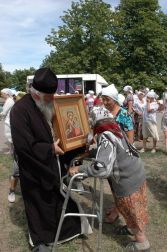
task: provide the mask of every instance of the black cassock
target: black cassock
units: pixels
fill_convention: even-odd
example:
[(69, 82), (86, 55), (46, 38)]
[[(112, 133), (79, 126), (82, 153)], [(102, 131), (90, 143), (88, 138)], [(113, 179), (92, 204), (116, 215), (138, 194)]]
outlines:
[[(14, 147), (18, 157), (20, 173), (20, 181), (21, 189), (25, 206), (25, 210), (28, 222), (29, 231), (33, 242), (36, 246), (40, 243), (49, 243), (54, 241), (56, 232), (58, 225), (64, 199), (59, 190), (60, 186), (59, 168), (58, 167), (57, 158), (52, 149), (53, 139), (49, 125), (44, 117), (29, 94), (27, 94), (14, 105), (10, 113), (11, 130)], [(81, 223), (79, 217), (67, 217), (64, 221), (59, 240), (64, 240), (81, 233)], [(68, 163), (75, 153), (68, 153), (60, 157), (60, 162), (62, 171), (65, 175), (65, 168), (62, 166), (65, 159)], [(70, 200), (68, 206), (67, 212), (78, 212), (78, 209), (74, 201)]]

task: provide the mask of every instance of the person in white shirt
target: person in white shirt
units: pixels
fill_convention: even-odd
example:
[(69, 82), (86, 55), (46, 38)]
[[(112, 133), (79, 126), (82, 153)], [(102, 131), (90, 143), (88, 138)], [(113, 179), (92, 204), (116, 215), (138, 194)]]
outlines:
[(162, 129), (164, 133), (165, 143), (165, 151), (167, 155), (167, 88), (166, 86), (165, 91), (163, 94), (163, 115), (161, 123), (161, 129)]
[(6, 138), (6, 140), (7, 138), (9, 149), (11, 144), (12, 140), (11, 142), (10, 125), (10, 121), (9, 117), (10, 111), (14, 104), (14, 101), (12, 96), (12, 92), (9, 88), (5, 88), (1, 90), (1, 97), (4, 98), (5, 101), (3, 106), (2, 111), (0, 114), (0, 117), (4, 119), (4, 133)]
[(133, 113), (133, 105), (134, 101), (133, 94), (133, 88), (130, 86), (126, 86), (123, 88), (124, 96), (125, 94), (125, 99), (123, 103), (123, 107), (127, 109), (128, 113), (132, 115)]
[(133, 109), (135, 113), (135, 130), (136, 140), (141, 141), (142, 139), (142, 128), (143, 114), (144, 108), (146, 104), (146, 102), (144, 98), (144, 92), (140, 91), (138, 91), (137, 96), (138, 97), (134, 100)]
[(8, 196), (8, 200), (10, 203), (14, 203), (15, 201), (15, 191), (17, 184), (19, 175), (19, 171), (18, 166), (16, 160), (16, 155), (15, 155), (13, 146), (12, 141), (10, 125), (10, 111), (14, 104), (13, 93), (9, 88), (5, 88), (1, 90), (1, 95), (3, 99), (4, 97), (5, 102), (3, 106), (3, 110), (2, 111), (0, 114), (1, 117), (4, 118), (4, 132), (7, 142), (9, 148), (9, 152), (6, 152), (14, 156), (13, 166), (12, 169), (13, 169), (12, 174), (10, 180), (10, 190)]
[(18, 182), (19, 174), (19, 169), (18, 167), (16, 155), (14, 151), (11, 134), (10, 121), (10, 111), (14, 104), (15, 103), (13, 97), (13, 91), (8, 88), (5, 88), (1, 90), (1, 96), (5, 99), (5, 103), (4, 103), (2, 112), (0, 114), (3, 119), (4, 117), (4, 132), (9, 148), (9, 152), (6, 152), (12, 155), (12, 157), (14, 157), (12, 169), (12, 174), (10, 178), (10, 188), (8, 196), (8, 200), (10, 203), (14, 203), (15, 201), (15, 190)]
[(153, 138), (153, 147), (151, 152), (154, 153), (156, 152), (156, 145), (159, 138), (157, 126), (156, 114), (159, 108), (159, 106), (155, 98), (156, 98), (156, 93), (152, 90), (148, 92), (147, 97), (146, 104), (144, 108), (143, 117), (142, 134), (143, 132), (143, 148), (139, 151), (141, 152), (145, 152), (146, 148), (146, 144), (148, 136)]
[(89, 90), (87, 95), (86, 96), (86, 104), (88, 111), (88, 113), (91, 113), (94, 105), (95, 96), (94, 95), (94, 91), (93, 90)]

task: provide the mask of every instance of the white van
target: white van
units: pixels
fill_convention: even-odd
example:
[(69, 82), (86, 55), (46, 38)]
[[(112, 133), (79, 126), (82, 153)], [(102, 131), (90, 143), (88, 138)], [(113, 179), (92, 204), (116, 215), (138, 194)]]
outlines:
[[(80, 93), (87, 94), (89, 90), (93, 90), (97, 95), (101, 90), (102, 88), (109, 85), (106, 81), (101, 75), (97, 74), (64, 74), (62, 75), (57, 75), (58, 81), (58, 86), (57, 91), (58, 95), (63, 89), (64, 93), (69, 93), (74, 94), (76, 90), (77, 91)], [(33, 79), (34, 76), (27, 76), (27, 83), (31, 83)]]

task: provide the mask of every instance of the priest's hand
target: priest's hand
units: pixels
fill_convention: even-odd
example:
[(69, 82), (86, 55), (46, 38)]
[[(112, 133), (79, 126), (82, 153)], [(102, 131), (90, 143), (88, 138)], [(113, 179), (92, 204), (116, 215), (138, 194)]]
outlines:
[(64, 153), (64, 152), (58, 145), (60, 141), (60, 139), (57, 140), (57, 141), (53, 143), (54, 149), (54, 153), (59, 155), (63, 155)]

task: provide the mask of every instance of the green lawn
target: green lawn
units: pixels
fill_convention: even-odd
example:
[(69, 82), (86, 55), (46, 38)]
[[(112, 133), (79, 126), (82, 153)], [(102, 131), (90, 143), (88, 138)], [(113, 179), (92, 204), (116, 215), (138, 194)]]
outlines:
[[(149, 213), (149, 224), (146, 231), (152, 247), (151, 251), (160, 252), (167, 252), (167, 246), (166, 238), (167, 230), (167, 160), (167, 156), (162, 151), (158, 151), (155, 155), (148, 152), (141, 155), (141, 156), (145, 163), (148, 185)], [(0, 209), (1, 214), (0, 217), (0, 227), (1, 231), (0, 238), (3, 238), (3, 242), (0, 251), (11, 252), (11, 251), (18, 252), (26, 252), (30, 251), (27, 239), (27, 227), (23, 203), (19, 186), (17, 189), (17, 199), (15, 204), (9, 205), (7, 201), (8, 181), (12, 164), (12, 159), (8, 156), (0, 155), (0, 181), (1, 199), (2, 203)], [(59, 247), (59, 252), (91, 252), (95, 251), (97, 231), (97, 227), (96, 227), (93, 234), (84, 240), (80, 239), (76, 239)], [(103, 224), (103, 252), (119, 252), (123, 251), (123, 244), (128, 237), (121, 237), (114, 235), (113, 228), (111, 225)], [(111, 205), (112, 199), (108, 185), (105, 186), (104, 205), (104, 209)], [(90, 201), (84, 198), (84, 205), (89, 207)]]

